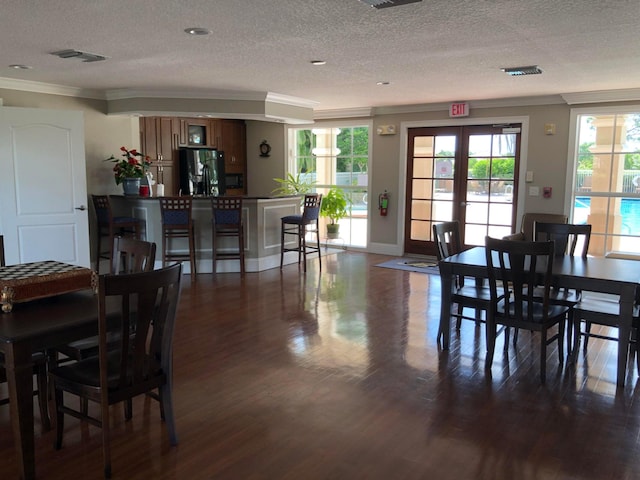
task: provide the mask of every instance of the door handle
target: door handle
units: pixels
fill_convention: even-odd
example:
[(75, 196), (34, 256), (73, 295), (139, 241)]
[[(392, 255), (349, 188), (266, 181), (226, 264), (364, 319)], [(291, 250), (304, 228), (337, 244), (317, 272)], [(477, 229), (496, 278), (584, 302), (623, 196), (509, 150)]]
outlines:
[(86, 206), (82, 205), (79, 207), (75, 207), (76, 210), (80, 210), (83, 211), (87, 210)]

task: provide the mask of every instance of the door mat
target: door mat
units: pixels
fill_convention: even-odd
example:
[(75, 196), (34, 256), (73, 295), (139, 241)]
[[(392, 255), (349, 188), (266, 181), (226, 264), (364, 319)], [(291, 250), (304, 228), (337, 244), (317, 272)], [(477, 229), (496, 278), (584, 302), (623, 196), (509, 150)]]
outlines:
[(439, 275), (439, 268), (436, 260), (410, 258), (406, 257), (402, 257), (389, 260), (376, 265), (378, 267), (395, 269), (415, 272), (428, 274)]

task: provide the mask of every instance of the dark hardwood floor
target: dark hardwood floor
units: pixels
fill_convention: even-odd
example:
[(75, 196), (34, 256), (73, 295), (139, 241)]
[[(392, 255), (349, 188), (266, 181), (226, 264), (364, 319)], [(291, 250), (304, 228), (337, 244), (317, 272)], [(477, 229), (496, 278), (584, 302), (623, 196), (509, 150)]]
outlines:
[[(538, 383), (538, 336), (521, 331), (517, 352), (512, 346), (504, 356), (500, 337), (490, 377), (484, 371), (484, 331), (467, 320), (453, 337), (450, 352), (440, 352), (436, 344), (440, 288), (439, 276), (374, 267), (390, 257), (348, 252), (323, 257), (323, 273), (318, 273), (317, 260), (310, 261), (306, 276), (296, 265), (250, 274), (199, 275), (196, 282), (185, 281), (175, 336), (175, 402), (179, 445), (171, 449), (156, 401), (140, 397), (134, 404), (134, 420), (125, 423), (118, 405), (112, 439), (113, 479), (437, 479), (640, 479), (640, 396), (636, 368), (630, 368), (626, 389), (616, 390), (616, 343), (591, 339), (588, 354), (581, 353), (576, 369), (560, 366), (555, 348), (548, 351), (547, 385)], [(37, 417), (36, 458), (39, 479), (102, 479), (101, 431), (67, 417), (63, 450), (53, 451), (53, 433), (40, 434)], [(0, 478), (17, 478), (7, 406), (0, 409)]]

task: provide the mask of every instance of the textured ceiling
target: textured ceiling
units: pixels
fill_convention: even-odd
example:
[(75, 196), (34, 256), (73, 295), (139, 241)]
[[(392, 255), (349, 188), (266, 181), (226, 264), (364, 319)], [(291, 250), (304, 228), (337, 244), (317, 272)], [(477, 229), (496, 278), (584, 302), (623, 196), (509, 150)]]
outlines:
[[(230, 96), (269, 92), (318, 102), (316, 110), (432, 103), (640, 88), (640, 1), (592, 0), (430, 0), (377, 10), (357, 0), (52, 0), (46, 1), (0, 0), (0, 80), (17, 79), (109, 92), (116, 90), (155, 91), (219, 97), (221, 90)], [(53, 51), (72, 49), (107, 56), (107, 61), (89, 63), (52, 56)], [(500, 71), (501, 67), (539, 65), (544, 74), (511, 78)], [(183, 33), (186, 27), (203, 27), (214, 31), (209, 37), (194, 37)], [(9, 64), (24, 64), (34, 67), (29, 70), (10, 69)], [(309, 64), (316, 58), (328, 63), (320, 67)], [(391, 82), (386, 86), (375, 85), (380, 81)]]

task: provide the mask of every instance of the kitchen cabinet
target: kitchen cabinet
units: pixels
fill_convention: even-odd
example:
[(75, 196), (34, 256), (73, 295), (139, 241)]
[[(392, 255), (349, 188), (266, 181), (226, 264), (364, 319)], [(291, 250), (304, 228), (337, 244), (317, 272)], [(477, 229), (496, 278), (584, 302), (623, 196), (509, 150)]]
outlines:
[(179, 193), (179, 163), (178, 148), (183, 147), (200, 147), (215, 148), (224, 152), (225, 156), (225, 170), (233, 175), (237, 188), (228, 188), (227, 195), (245, 195), (247, 190), (246, 169), (246, 126), (244, 120), (201, 118), (167, 117), (140, 117), (141, 151), (149, 156), (153, 163), (151, 170), (155, 180), (165, 184), (165, 196), (175, 195)]
[(150, 171), (157, 183), (161, 183), (165, 185), (165, 195), (172, 195), (177, 194), (178, 178), (177, 160), (178, 161), (177, 151), (179, 144), (179, 132), (180, 124), (178, 119), (173, 117), (140, 117), (141, 148), (142, 152), (150, 157), (152, 164)]
[(225, 171), (229, 177), (240, 179), (237, 184), (239, 188), (227, 188), (227, 195), (245, 195), (247, 183), (246, 160), (246, 126), (244, 120), (235, 120), (225, 119), (221, 121), (221, 146), (219, 149), (223, 151), (225, 156)]

